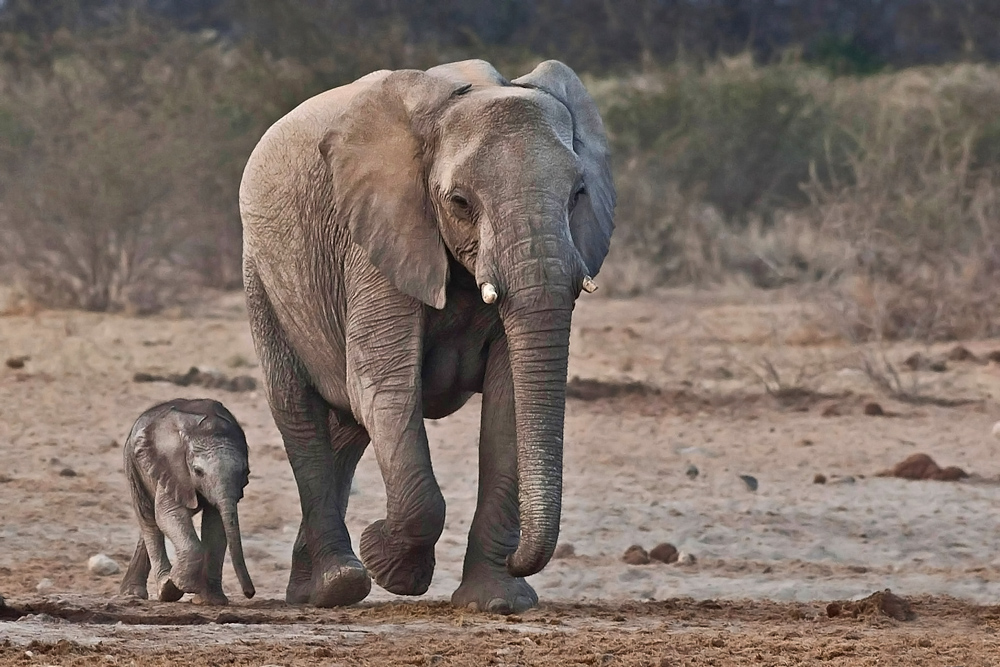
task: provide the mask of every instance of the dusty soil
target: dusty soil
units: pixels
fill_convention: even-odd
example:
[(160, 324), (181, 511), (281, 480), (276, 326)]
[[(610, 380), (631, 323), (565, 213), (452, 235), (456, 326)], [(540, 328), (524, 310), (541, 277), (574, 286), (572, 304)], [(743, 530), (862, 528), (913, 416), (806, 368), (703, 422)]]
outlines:
[[(137, 373), (158, 376), (185, 375), (190, 367), (260, 379), (239, 294), (223, 295), (196, 309), (149, 318), (56, 312), (0, 316), (0, 591), (8, 600), (0, 626), (0, 664), (236, 664), (533, 664), (772, 665), (811, 664), (988, 665), (1000, 660), (1000, 538), (1000, 458), (989, 429), (1000, 416), (1000, 366), (988, 358), (1000, 341), (963, 341), (972, 357), (953, 352), (954, 346), (849, 347), (817, 324), (815, 308), (792, 292), (668, 292), (642, 299), (582, 298), (574, 320), (565, 455), (565, 493), (560, 556), (532, 580), (543, 602), (541, 608), (511, 619), (452, 610), (445, 602), (459, 582), (465, 540), (476, 497), (478, 402), (429, 426), (435, 470), (449, 506), (432, 590), (418, 601), (405, 601), (377, 588), (363, 605), (345, 611), (290, 608), (281, 603), (299, 512), (295, 486), (262, 392), (133, 380)], [(87, 572), (87, 558), (103, 552), (125, 567), (138, 536), (122, 471), (120, 447), (136, 415), (161, 399), (202, 396), (221, 399), (244, 424), (251, 446), (251, 483), (240, 507), (247, 557), (259, 596), (245, 602), (227, 565), (225, 587), (236, 604), (221, 608), (115, 600), (120, 575), (101, 577)], [(355, 537), (383, 512), (385, 498), (374, 455), (360, 464), (347, 522)], [(860, 599), (886, 587), (911, 602), (912, 620), (899, 621), (878, 612), (828, 616), (828, 603)], [(920, 481), (874, 476), (919, 452), (971, 474), (960, 481)], [(621, 556), (634, 543), (648, 550), (667, 541), (695, 560), (628, 566)], [(897, 367), (907, 401), (892, 400), (879, 392), (863, 369), (865, 360)], [(905, 364), (915, 352), (941, 363)]]

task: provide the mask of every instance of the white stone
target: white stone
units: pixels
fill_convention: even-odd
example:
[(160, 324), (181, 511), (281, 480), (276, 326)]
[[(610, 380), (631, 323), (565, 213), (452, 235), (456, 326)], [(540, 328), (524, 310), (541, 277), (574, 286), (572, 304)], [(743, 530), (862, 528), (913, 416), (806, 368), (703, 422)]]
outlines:
[(36, 591), (43, 594), (48, 591), (52, 588), (52, 581), (47, 578), (43, 578), (36, 586)]
[(996, 438), (1000, 439), (1000, 420), (993, 425), (992, 430), (992, 435)]
[(684, 551), (680, 551), (678, 555), (677, 565), (690, 565), (696, 562), (696, 557), (692, 554)]
[(88, 561), (88, 571), (99, 576), (108, 576), (120, 573), (120, 566), (111, 558), (103, 554), (98, 554), (91, 557)]

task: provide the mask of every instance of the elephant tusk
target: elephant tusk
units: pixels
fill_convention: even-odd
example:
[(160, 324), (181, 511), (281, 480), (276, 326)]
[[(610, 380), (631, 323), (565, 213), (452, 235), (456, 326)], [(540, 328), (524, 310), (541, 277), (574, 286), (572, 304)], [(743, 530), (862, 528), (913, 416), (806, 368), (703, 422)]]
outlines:
[(496, 289), (491, 283), (487, 282), (482, 284), (481, 288), (481, 292), (483, 300), (486, 304), (491, 304), (495, 302), (498, 297), (498, 294)]
[(598, 288), (597, 284), (594, 281), (590, 276), (585, 276), (582, 283), (582, 289), (588, 293), (594, 293)]

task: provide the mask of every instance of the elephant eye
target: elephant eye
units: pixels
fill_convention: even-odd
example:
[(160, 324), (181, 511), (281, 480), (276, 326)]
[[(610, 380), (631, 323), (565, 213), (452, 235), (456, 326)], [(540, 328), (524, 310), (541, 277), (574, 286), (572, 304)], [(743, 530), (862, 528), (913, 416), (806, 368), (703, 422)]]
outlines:
[(576, 206), (581, 196), (586, 194), (586, 187), (581, 185), (575, 192), (571, 200), (570, 205), (571, 210)]
[(193, 466), (193, 470), (194, 474), (198, 477), (203, 477), (205, 473), (203, 469), (201, 467), (197, 466)]
[(456, 212), (462, 215), (467, 215), (470, 207), (469, 202), (464, 196), (458, 193), (454, 193), (450, 195), (449, 199), (451, 203), (456, 210)]

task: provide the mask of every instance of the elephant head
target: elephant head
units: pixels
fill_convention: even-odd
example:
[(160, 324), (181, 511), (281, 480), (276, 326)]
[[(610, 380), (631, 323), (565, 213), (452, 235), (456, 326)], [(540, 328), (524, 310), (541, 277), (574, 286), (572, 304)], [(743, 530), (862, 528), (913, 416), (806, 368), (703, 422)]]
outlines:
[[(255, 589), (246, 566), (242, 545), (237, 506), (249, 481), (248, 448), (243, 430), (227, 410), (213, 400), (187, 401), (189, 412), (174, 408), (176, 421), (157, 424), (152, 438), (137, 439), (135, 455), (138, 461), (142, 461), (154, 483), (190, 510), (198, 509), (201, 499), (218, 509), (222, 519), (233, 565), (246, 598), (253, 597)], [(174, 433), (163, 432), (175, 429)]]
[(508, 82), (484, 61), (468, 61), (421, 71), (387, 73), (353, 100), (319, 146), (331, 176), (335, 211), (347, 220), (353, 240), (365, 250), (372, 263), (401, 291), (437, 309), (445, 307), (450, 253), (481, 287), (483, 300), (497, 308), (506, 333), (515, 400), (521, 537), (516, 552), (508, 556), (508, 569), (514, 577), (537, 573), (549, 561), (557, 541), (561, 507), (565, 391), (571, 314), (581, 288), (589, 291), (607, 253), (612, 232), (615, 197), (604, 130), (597, 108), (576, 74), (564, 64), (548, 60), (524, 77)]

